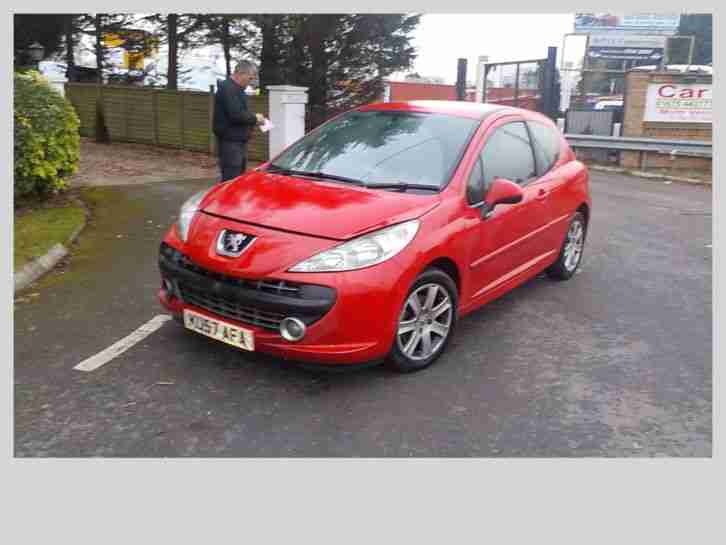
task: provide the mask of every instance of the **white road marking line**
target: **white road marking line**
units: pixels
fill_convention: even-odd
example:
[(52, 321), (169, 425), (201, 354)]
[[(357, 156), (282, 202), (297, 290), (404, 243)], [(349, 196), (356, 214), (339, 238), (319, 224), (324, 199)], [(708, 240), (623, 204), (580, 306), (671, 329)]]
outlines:
[(167, 321), (173, 318), (168, 315), (157, 315), (149, 321), (127, 336), (100, 352), (76, 365), (73, 369), (88, 372), (96, 369), (107, 363), (130, 348), (137, 343), (141, 341), (149, 335), (157, 330)]

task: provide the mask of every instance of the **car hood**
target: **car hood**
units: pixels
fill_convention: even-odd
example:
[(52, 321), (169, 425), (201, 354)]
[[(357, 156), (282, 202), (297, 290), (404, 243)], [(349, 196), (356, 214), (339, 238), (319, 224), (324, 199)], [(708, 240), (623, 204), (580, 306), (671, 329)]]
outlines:
[(224, 184), (207, 196), (201, 204), (201, 208), (204, 212), (232, 220), (290, 232), (338, 240), (345, 240), (372, 230), (419, 217), (437, 206), (441, 200), (438, 194), (413, 194), (371, 189), (340, 183), (281, 175), (262, 171), (253, 171), (232, 182)]

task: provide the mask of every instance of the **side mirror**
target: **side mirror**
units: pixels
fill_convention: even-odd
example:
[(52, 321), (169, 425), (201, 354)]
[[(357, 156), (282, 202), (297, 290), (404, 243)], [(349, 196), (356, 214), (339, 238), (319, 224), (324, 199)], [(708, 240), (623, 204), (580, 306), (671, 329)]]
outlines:
[(490, 211), (496, 206), (502, 204), (515, 204), (523, 200), (523, 191), (521, 187), (515, 183), (504, 178), (495, 178), (486, 196), (486, 202)]

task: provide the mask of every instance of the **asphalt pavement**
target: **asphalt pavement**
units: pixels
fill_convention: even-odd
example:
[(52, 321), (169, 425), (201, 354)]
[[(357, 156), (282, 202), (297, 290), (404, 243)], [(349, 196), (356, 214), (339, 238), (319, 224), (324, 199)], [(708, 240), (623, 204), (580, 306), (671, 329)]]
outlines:
[(639, 179), (615, 174), (592, 172), (593, 213), (581, 269), (569, 282), (555, 282), (540, 276), (463, 319), (447, 351), (432, 368), (401, 376), (379, 367), (343, 373), (314, 372), (259, 354), (242, 352), (188, 331), (172, 320), (100, 368), (86, 373), (73, 367), (110, 346), (159, 314), (157, 252), (162, 233), (173, 222), (184, 199), (210, 182), (184, 182), (96, 188), (89, 195), (95, 212), (67, 263), (16, 297), (14, 316), (14, 450), (17, 457), (172, 457), (341, 457), (584, 457), (649, 456), (707, 457), (712, 455), (712, 311), (711, 190), (707, 187)]

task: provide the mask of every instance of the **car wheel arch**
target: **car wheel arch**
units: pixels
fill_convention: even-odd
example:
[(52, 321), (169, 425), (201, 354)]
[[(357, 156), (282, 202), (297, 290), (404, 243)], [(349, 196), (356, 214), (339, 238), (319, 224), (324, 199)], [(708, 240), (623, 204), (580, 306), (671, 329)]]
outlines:
[(462, 288), (461, 283), (462, 281), (459, 267), (454, 260), (448, 257), (442, 256), (429, 262), (422, 270), (422, 272), (429, 269), (434, 268), (441, 270), (450, 276), (457, 288), (457, 295), (461, 298)]
[(576, 212), (580, 212), (583, 214), (585, 223), (586, 230), (589, 224), (590, 214), (590, 209), (588, 205), (588, 204), (583, 202), (577, 209)]

